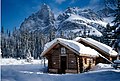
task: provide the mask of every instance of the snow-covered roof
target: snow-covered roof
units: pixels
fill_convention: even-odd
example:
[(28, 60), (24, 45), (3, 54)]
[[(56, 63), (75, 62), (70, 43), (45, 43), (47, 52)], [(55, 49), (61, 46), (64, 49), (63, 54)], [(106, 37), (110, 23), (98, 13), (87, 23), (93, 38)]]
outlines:
[(44, 50), (41, 55), (42, 56), (43, 56), (49, 51), (57, 44), (59, 43), (60, 44), (64, 46), (69, 49), (70, 49), (77, 54), (81, 56), (95, 56), (93, 57), (98, 56), (98, 52), (93, 49), (89, 47), (84, 46), (84, 45), (72, 40), (68, 40), (60, 38), (57, 38), (52, 41), (46, 44), (45, 45)]
[(111, 48), (111, 47), (107, 45), (97, 41), (90, 38), (85, 38), (77, 37), (73, 40), (76, 41), (81, 41), (85, 42), (90, 45), (94, 46), (105, 52), (107, 54), (111, 56), (116, 56), (118, 53)]

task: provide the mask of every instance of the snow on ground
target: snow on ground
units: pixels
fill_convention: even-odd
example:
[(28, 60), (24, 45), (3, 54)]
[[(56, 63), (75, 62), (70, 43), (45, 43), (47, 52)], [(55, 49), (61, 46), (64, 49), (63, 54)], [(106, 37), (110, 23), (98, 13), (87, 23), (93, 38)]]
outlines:
[[(1, 62), (4, 63), (3, 65), (2, 63), (1, 65), (2, 71), (1, 69), (2, 77), (2, 81), (120, 81), (120, 70), (116, 70), (112, 69), (112, 67), (110, 65), (106, 64), (100, 64), (102, 63), (98, 64), (95, 68), (95, 71), (91, 71), (87, 73), (86, 71), (86, 73), (76, 74), (55, 74), (43, 73), (44, 69), (43, 68), (43, 64), (38, 64), (40, 63), (38, 62), (42, 60), (37, 60), (38, 61), (34, 64), (30, 64), (26, 63), (27, 64), (21, 64), (19, 63), (18, 65), (14, 63), (17, 63), (15, 62), (14, 61), (13, 64), (12, 64), (8, 63), (11, 62), (11, 61), (8, 60), (10, 59), (5, 59)], [(7, 61), (7, 62), (3, 62), (3, 61)], [(7, 64), (5, 65), (5, 63), (7, 63), (9, 64)], [(12, 60), (11, 58), (10, 60)], [(20, 59), (19, 61), (21, 61)], [(99, 69), (98, 67), (99, 65)], [(104, 69), (105, 67), (106, 69)], [(99, 70), (100, 68), (101, 70)], [(102, 70), (103, 68), (104, 70)]]
[[(18, 65), (31, 64), (43, 64), (43, 60), (33, 60), (30, 62), (28, 62), (24, 59), (19, 60), (11, 58), (7, 59), (2, 58), (1, 63), (0, 64), (3, 65)], [(46, 62), (47, 62), (47, 61), (46, 60)]]
[(106, 64), (100, 63), (98, 64), (90, 70), (94, 71), (107, 69), (112, 69), (114, 68), (110, 65), (112, 64)]

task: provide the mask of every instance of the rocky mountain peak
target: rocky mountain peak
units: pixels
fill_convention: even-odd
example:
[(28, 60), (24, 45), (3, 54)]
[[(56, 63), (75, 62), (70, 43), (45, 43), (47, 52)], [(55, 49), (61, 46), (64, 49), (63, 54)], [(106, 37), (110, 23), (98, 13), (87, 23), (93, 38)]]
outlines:
[(109, 17), (113, 16), (115, 11), (113, 10), (115, 9), (113, 9), (108, 6), (107, 7), (103, 7), (103, 8), (97, 11), (97, 14), (98, 12), (99, 16), (104, 17)]
[(102, 21), (103, 20), (97, 13), (90, 9), (81, 9), (77, 7), (68, 7), (63, 13), (59, 15), (57, 19), (62, 22), (63, 21), (68, 18), (72, 15), (76, 15), (81, 16), (87, 18), (91, 20), (101, 20)]
[(31, 15), (27, 18), (25, 18), (24, 22), (21, 24), (20, 29), (22, 30), (26, 30), (26, 28), (29, 32), (31, 30), (34, 31), (32, 30), (37, 31), (42, 31), (47, 27), (52, 26), (50, 25), (54, 25), (55, 21), (55, 18), (53, 13), (49, 6), (45, 4), (44, 3), (41, 7), (41, 9), (37, 12)]
[(41, 10), (36, 13), (38, 16), (38, 18), (44, 21), (45, 24), (46, 22), (46, 26), (50, 24), (54, 24), (54, 22), (53, 22), (55, 19), (54, 15), (52, 11), (48, 5), (44, 3), (41, 7)]

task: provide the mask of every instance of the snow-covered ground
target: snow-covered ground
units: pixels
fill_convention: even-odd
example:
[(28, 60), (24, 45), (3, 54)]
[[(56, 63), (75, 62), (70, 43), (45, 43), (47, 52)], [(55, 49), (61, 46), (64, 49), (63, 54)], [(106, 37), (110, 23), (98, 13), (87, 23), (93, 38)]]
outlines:
[(55, 74), (43, 73), (44, 69), (43, 68), (44, 66), (41, 60), (33, 60), (33, 62), (29, 63), (28, 63), (24, 60), (7, 59), (2, 59), (1, 63), (1, 67), (2, 81), (120, 81), (120, 70), (116, 70), (111, 67), (112, 66), (107, 64), (103, 64), (101, 63), (97, 65), (97, 66), (92, 69), (93, 70), (95, 71), (91, 71), (87, 73), (75, 74)]
[[(18, 65), (31, 64), (40, 64), (38, 65), (43, 64), (44, 60), (31, 60), (31, 62), (27, 62), (27, 60), (23, 59), (20, 60), (18, 59), (19, 60), (11, 58), (7, 59), (2, 58), (1, 61), (0, 65), (1, 64), (2, 65)], [(47, 61), (46, 62), (47, 64)]]

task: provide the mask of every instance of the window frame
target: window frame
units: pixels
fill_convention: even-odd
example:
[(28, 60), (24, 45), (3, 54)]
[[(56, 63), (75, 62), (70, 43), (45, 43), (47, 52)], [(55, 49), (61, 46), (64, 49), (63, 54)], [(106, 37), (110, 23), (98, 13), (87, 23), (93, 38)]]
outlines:
[(61, 57), (62, 56), (66, 56), (66, 48), (65, 47), (61, 47), (60, 52)]

